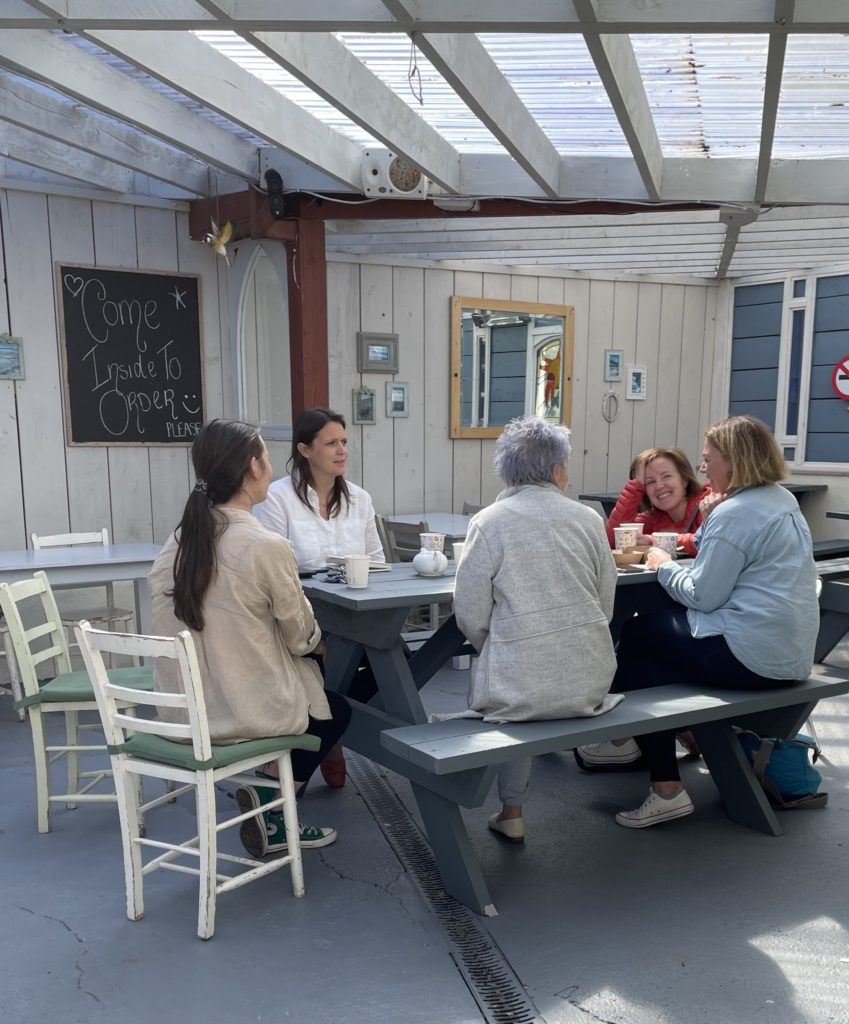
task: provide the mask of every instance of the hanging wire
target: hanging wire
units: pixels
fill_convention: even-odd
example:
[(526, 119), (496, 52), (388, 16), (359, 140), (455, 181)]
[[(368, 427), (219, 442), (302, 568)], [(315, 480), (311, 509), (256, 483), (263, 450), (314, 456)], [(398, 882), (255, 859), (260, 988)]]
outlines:
[(417, 63), (417, 49), (415, 43), (415, 33), (410, 33), (410, 50), (407, 75), (408, 79), (408, 83), (412, 94), (418, 101), (420, 105), (424, 106), (423, 95), (423, 90), (420, 70)]

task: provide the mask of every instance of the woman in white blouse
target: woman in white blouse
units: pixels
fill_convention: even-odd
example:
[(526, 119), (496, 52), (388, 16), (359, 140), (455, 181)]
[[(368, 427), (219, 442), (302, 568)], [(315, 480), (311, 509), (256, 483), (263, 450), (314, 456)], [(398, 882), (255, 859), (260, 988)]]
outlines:
[[(303, 411), (296, 420), (293, 431), (292, 453), (289, 461), (290, 475), (274, 482), (269, 486), (266, 500), (253, 508), (253, 512), (262, 525), (288, 539), (293, 547), (300, 572), (307, 572), (324, 567), (329, 556), (344, 556), (350, 554), (367, 554), (372, 560), (385, 561), (385, 556), (376, 528), (373, 502), (365, 490), (345, 480), (344, 474), (348, 458), (346, 424), (343, 416), (327, 408), (317, 407)], [(345, 784), (346, 768), (341, 748), (337, 744), (319, 766), (327, 785), (338, 788)]]
[(254, 508), (253, 513), (266, 528), (287, 538), (293, 546), (300, 571), (309, 571), (325, 567), (328, 556), (344, 556), (350, 554), (366, 554), (374, 560), (383, 561), (385, 557), (375, 523), (374, 507), (367, 492), (344, 478), (348, 457), (345, 417), (326, 408), (317, 407), (301, 412), (294, 426), (291, 458), (288, 464), (292, 474), (271, 483), (266, 500)]

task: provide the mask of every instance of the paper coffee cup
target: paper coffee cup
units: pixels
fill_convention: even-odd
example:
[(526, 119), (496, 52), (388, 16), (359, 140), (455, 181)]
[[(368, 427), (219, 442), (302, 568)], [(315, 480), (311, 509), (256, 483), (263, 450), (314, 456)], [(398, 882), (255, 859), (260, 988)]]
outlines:
[(674, 532), (653, 532), (653, 540), (654, 546), (667, 552), (674, 557), (676, 554), (678, 534)]
[(644, 530), (644, 523), (634, 522), (636, 523), (623, 523), (620, 525), (624, 528), (629, 528), (635, 530), (638, 537), (642, 535)]
[(347, 586), (354, 588), (364, 588), (368, 586), (369, 565), (370, 561), (369, 556), (365, 555), (354, 554), (345, 556), (345, 563)]
[(636, 546), (638, 534), (632, 526), (624, 526), (614, 527), (615, 546), (618, 550), (625, 551)]
[(443, 552), (445, 537), (445, 533), (436, 533), (424, 532), (420, 534), (421, 550), (431, 550)]
[(456, 542), (458, 543), (453, 543), (452, 547), (453, 557), (455, 564), (459, 562), (463, 552), (464, 546), (464, 542)]

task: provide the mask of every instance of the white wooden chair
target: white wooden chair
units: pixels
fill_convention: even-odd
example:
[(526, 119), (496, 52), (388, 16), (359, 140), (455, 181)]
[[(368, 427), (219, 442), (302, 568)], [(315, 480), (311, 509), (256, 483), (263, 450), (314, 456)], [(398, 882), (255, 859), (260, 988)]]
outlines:
[[(114, 587), (112, 581), (103, 583), (86, 584), (86, 588), (101, 587), (105, 590), (106, 603), (103, 605), (79, 608), (75, 610), (62, 612), (61, 617), (68, 634), (69, 646), (76, 646), (73, 637), (73, 626), (82, 619), (102, 625), (110, 629), (119, 627), (126, 631), (134, 627), (134, 610), (116, 607), (114, 597)], [(49, 535), (30, 534), (34, 550), (62, 546), (95, 545), (108, 546), (110, 542), (108, 529), (104, 527), (100, 531)], [(59, 586), (55, 590), (80, 589), (74, 585), (66, 588)]]
[[(199, 876), (198, 936), (204, 940), (213, 937), (217, 896), (289, 865), (295, 897), (303, 896), (304, 887), (290, 750), (319, 748), (319, 738), (309, 735), (273, 737), (220, 745), (211, 744), (195, 645), (187, 630), (172, 638), (127, 635), (92, 629), (86, 621), (76, 627), (77, 640), (92, 681), (110, 751), (119, 806), (126, 884), (127, 917), (137, 921), (144, 915), (143, 877), (160, 867)], [(217, 833), (256, 815), (257, 808), (216, 824), (215, 784), (224, 778), (240, 784), (255, 784), (256, 776), (243, 774), (271, 760), (277, 760), (281, 796), (259, 807), (260, 811), (283, 809), (288, 851), (285, 857), (265, 862), (218, 852)], [(127, 716), (118, 705), (132, 696), (122, 685), (113, 682), (103, 663), (103, 652), (176, 660), (180, 668), (181, 692), (154, 692), (143, 695), (138, 703), (180, 710), (187, 725)], [(192, 789), (195, 794), (198, 834), (180, 844), (142, 838), (138, 826), (140, 813)], [(181, 787), (139, 808), (134, 777), (150, 776), (179, 783)], [(246, 865), (248, 869), (230, 877), (218, 872), (218, 861)], [(143, 865), (140, 847), (147, 845), (162, 852)], [(174, 862), (182, 857), (197, 858), (198, 868)], [(275, 785), (264, 779), (263, 786)]]
[[(81, 723), (79, 717), (84, 712), (97, 712), (97, 705), (87, 672), (72, 671), (66, 635), (50, 585), (44, 572), (39, 571), (30, 579), (0, 585), (0, 602), (20, 675), (21, 696), (16, 699), (16, 707), (28, 710), (33, 743), (36, 783), (38, 832), (45, 833), (51, 831), (51, 804), (61, 801), (70, 809), (83, 802), (115, 802), (115, 792), (90, 792), (112, 774), (108, 767), (80, 771), (80, 754), (106, 750), (104, 744), (81, 745), (79, 731), (99, 727)], [(123, 705), (129, 709), (135, 702), (133, 692), (153, 688), (153, 671), (150, 666), (110, 670), (110, 677), (121, 684), (129, 695)], [(49, 713), (64, 714), (65, 743), (48, 743), (46, 717)], [(52, 794), (52, 766), (63, 758), (67, 763), (67, 793)], [(54, 659), (59, 672), (51, 681), (43, 682), (38, 679), (38, 665)], [(29, 601), (37, 606), (27, 608), (27, 622), (38, 612), (36, 624), (25, 627), (20, 606)]]
[(16, 711), (19, 721), (23, 722), (26, 717), (26, 709), (18, 704), (23, 696), (20, 675), (14, 653), (11, 638), (5, 621), (0, 621), (0, 639), (2, 646), (0, 653), (5, 659), (9, 678), (9, 682), (0, 682), (0, 692), (11, 696), (16, 705)]

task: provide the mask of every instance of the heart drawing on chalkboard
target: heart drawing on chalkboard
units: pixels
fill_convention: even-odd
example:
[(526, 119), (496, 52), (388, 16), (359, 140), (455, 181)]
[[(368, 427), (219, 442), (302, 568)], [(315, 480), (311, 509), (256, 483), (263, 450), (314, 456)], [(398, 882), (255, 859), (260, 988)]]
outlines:
[(66, 288), (71, 293), (73, 297), (77, 297), (81, 291), (84, 285), (84, 278), (66, 274), (63, 279)]

